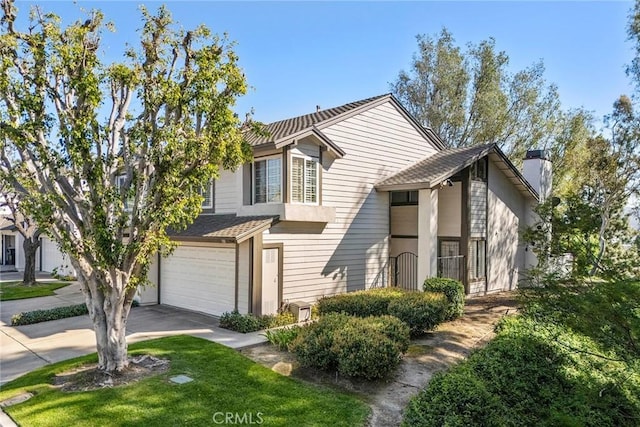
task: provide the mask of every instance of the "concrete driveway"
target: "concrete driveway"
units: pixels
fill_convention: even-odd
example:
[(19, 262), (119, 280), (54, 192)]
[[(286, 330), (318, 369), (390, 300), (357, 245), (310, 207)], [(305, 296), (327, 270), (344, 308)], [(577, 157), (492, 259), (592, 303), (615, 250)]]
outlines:
[[(84, 296), (78, 283), (74, 283), (57, 291), (55, 296), (0, 302), (0, 385), (45, 365), (95, 352), (95, 335), (88, 315), (16, 327), (10, 326), (12, 315), (21, 312), (84, 303)], [(260, 332), (241, 334), (219, 328), (217, 318), (210, 316), (161, 305), (132, 308), (127, 325), (127, 342), (131, 343), (161, 337), (184, 334), (204, 338), (234, 348), (241, 348), (267, 341)], [(6, 280), (4, 273), (2, 279)]]

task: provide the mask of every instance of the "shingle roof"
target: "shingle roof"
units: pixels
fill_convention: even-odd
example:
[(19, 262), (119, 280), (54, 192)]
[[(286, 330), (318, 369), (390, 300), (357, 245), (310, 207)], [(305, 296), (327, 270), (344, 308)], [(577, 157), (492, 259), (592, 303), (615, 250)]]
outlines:
[(231, 241), (240, 242), (257, 233), (269, 228), (277, 218), (273, 216), (241, 216), (239, 217), (234, 214), (210, 215), (205, 214), (198, 217), (187, 229), (179, 231), (171, 230), (168, 231), (169, 236), (175, 240), (190, 239), (196, 238), (201, 239), (219, 241)]
[(376, 189), (383, 191), (402, 190), (410, 190), (435, 187), (479, 159), (489, 155), (497, 169), (504, 173), (517, 189), (527, 197), (539, 200), (538, 194), (496, 144), (485, 144), (476, 146), (443, 150), (408, 167), (388, 177), (382, 179), (375, 185)]
[(418, 185), (430, 188), (440, 183), (471, 164), (480, 158), (485, 156), (495, 148), (495, 144), (486, 144), (477, 146), (449, 149), (438, 152), (402, 170), (391, 176), (384, 178), (376, 184), (376, 188), (381, 189), (392, 186), (403, 185)]
[(389, 94), (385, 94), (346, 104), (340, 106), (318, 111), (313, 113), (299, 116), (266, 124), (265, 129), (269, 134), (268, 136), (257, 135), (254, 133), (247, 133), (246, 138), (247, 142), (253, 146), (260, 145), (265, 143), (277, 141), (283, 138), (313, 127), (372, 102), (390, 96)]

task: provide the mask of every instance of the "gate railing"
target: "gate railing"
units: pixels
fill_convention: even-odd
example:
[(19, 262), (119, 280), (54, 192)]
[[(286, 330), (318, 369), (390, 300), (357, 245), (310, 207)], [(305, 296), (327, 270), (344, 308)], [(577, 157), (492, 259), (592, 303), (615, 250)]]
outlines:
[(418, 258), (416, 254), (409, 252), (404, 252), (395, 257), (390, 258), (391, 275), (392, 281), (391, 285), (394, 286), (409, 290), (418, 290), (417, 269)]
[(438, 257), (438, 277), (449, 278), (461, 281), (463, 280), (464, 270), (464, 256), (462, 255), (456, 256)]

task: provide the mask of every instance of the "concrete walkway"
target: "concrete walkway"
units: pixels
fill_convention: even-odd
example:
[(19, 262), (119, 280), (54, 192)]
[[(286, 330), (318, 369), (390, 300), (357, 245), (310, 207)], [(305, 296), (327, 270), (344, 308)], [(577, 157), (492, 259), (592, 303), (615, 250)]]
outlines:
[[(96, 352), (95, 335), (88, 315), (16, 327), (10, 326), (11, 317), (19, 312), (78, 304), (84, 302), (84, 297), (78, 282), (57, 290), (55, 296), (0, 302), (0, 386), (26, 373), (48, 364)], [(234, 332), (219, 328), (217, 318), (206, 315), (161, 305), (132, 308), (127, 325), (127, 342), (132, 343), (149, 339), (184, 334), (204, 338), (232, 348), (241, 348), (265, 342), (266, 338), (259, 332), (244, 334)]]

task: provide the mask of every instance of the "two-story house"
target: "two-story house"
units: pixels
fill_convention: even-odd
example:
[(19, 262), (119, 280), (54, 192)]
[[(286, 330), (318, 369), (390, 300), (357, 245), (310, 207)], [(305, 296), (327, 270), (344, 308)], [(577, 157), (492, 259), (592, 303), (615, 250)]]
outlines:
[(242, 313), (275, 313), (284, 301), (315, 302), (319, 297), (368, 288), (395, 285), (418, 290), (424, 278), (441, 275), (460, 278), (470, 295), (515, 288), (522, 270), (536, 261), (519, 232), (534, 220), (532, 208), (538, 203), (538, 188), (549, 189), (550, 175), (541, 181), (539, 172), (551, 171), (542, 151), (533, 153), (531, 164), (533, 187), (494, 144), (448, 150), (438, 136), (414, 120), (392, 95), (384, 95), (268, 124), (269, 136), (248, 135), (248, 140), (253, 147), (254, 160), (234, 172), (221, 171), (221, 177), (205, 190), (204, 211), (189, 228), (172, 236), (180, 244), (169, 258), (157, 258), (149, 276), (156, 286), (139, 291), (141, 303), (160, 303), (216, 315), (236, 309)]

